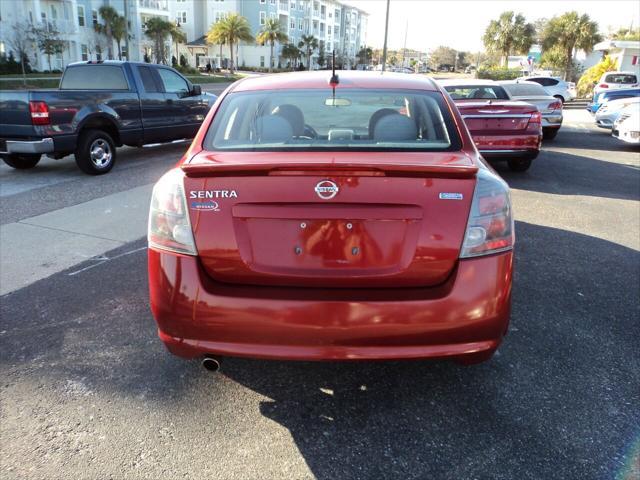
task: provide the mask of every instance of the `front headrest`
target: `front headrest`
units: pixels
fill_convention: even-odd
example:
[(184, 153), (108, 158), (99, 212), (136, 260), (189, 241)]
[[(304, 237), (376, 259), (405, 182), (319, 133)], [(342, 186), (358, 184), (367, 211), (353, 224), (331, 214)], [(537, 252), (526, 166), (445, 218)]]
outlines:
[(277, 115), (260, 116), (256, 121), (256, 130), (258, 143), (283, 143), (291, 140), (293, 134), (291, 124), (285, 119)]

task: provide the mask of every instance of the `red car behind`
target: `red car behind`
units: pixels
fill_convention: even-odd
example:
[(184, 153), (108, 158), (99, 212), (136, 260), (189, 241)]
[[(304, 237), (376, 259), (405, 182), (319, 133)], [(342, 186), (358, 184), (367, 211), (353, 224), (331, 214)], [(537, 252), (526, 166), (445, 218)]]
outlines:
[(224, 355), (277, 359), (324, 360), (451, 358), (471, 364), (491, 357), (508, 329), (511, 294), (514, 234), (508, 186), (481, 159), (454, 104), (442, 89), (427, 77), (367, 72), (338, 72), (337, 82), (330, 82), (331, 73), (318, 71), (259, 77), (238, 81), (220, 96), (183, 159), (154, 186), (149, 222), (149, 274), (151, 306), (161, 338), (172, 353), (187, 358)]
[(539, 153), (543, 137), (542, 126), (542, 116), (536, 106), (525, 102), (509, 100), (509, 95), (502, 86), (489, 80), (450, 80), (439, 82), (451, 96), (465, 121), (476, 146), (486, 160), (507, 160), (510, 168), (515, 171), (526, 171)]

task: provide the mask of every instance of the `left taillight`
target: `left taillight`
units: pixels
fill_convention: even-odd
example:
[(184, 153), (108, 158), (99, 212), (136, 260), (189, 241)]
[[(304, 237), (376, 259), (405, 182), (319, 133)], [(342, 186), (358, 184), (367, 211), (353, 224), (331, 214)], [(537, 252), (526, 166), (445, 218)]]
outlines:
[(49, 108), (46, 102), (40, 101), (29, 101), (29, 107), (32, 123), (34, 125), (46, 125), (50, 124)]
[(492, 254), (512, 249), (515, 241), (513, 219), (509, 189), (506, 183), (501, 179), (487, 170), (479, 170), (463, 245), (460, 254), (460, 258), (466, 258)]
[(181, 169), (175, 168), (166, 173), (154, 186), (151, 201), (148, 226), (148, 243), (150, 248), (165, 250), (188, 255), (197, 255), (194, 239), (187, 208), (187, 203), (184, 191), (184, 174)]

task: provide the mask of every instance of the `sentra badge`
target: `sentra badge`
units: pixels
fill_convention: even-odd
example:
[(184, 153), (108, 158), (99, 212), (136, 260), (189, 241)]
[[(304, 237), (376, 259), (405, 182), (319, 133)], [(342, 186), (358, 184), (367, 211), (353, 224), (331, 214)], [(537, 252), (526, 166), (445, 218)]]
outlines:
[(190, 199), (205, 199), (234, 198), (239, 198), (235, 190), (200, 190), (198, 191), (190, 191)]

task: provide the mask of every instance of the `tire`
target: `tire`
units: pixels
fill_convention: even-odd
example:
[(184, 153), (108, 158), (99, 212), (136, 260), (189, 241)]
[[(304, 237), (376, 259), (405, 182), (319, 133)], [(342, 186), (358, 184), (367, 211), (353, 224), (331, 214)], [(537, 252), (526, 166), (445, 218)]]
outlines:
[(553, 140), (557, 135), (560, 129), (558, 128), (543, 128), (543, 140)]
[(532, 158), (514, 158), (508, 160), (508, 165), (511, 170), (517, 172), (523, 172), (529, 169), (532, 163)]
[(32, 168), (36, 166), (41, 159), (41, 155), (31, 155), (25, 154), (21, 155), (15, 154), (11, 154), (7, 155), (2, 155), (2, 159), (6, 164), (15, 169), (23, 170)]
[(77, 165), (84, 173), (92, 175), (99, 175), (107, 173), (113, 168), (116, 160), (116, 149), (115, 144), (111, 136), (107, 133), (101, 130), (85, 130), (80, 134), (75, 152), (75, 160)]

